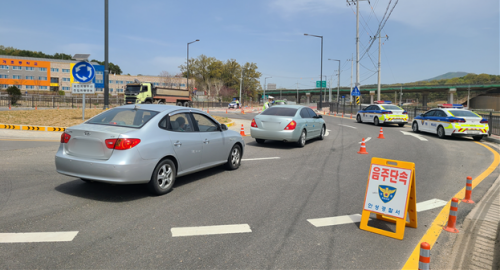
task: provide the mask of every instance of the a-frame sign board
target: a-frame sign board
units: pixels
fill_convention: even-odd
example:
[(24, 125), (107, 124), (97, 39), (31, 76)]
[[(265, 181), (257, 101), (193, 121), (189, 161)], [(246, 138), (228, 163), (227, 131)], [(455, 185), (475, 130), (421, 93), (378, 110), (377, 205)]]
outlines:
[[(406, 226), (417, 228), (416, 198), (415, 177), (415, 164), (410, 162), (401, 161), (378, 158), (372, 158), (365, 196), (364, 207), (361, 218), (360, 229), (402, 240), (404, 236), (404, 231)], [(370, 214), (375, 212), (377, 219), (389, 222), (396, 223), (396, 231), (392, 232), (368, 226)], [(409, 221), (406, 220), (408, 215)]]

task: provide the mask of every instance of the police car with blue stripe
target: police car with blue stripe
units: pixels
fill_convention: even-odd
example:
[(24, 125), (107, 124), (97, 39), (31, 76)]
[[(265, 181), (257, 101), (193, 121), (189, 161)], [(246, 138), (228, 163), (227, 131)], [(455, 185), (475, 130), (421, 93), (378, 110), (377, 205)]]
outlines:
[(378, 126), (384, 124), (397, 124), (402, 128), (408, 121), (408, 114), (405, 110), (398, 106), (394, 105), (389, 101), (376, 101), (380, 104), (371, 105), (359, 111), (356, 116), (356, 119), (358, 123), (366, 122), (373, 123)]
[(445, 138), (445, 136), (472, 136), (474, 140), (479, 141), (488, 134), (489, 127), (488, 124), (488, 120), (471, 111), (464, 109), (462, 105), (458, 104), (441, 104), (440, 108), (432, 109), (414, 118), (412, 125), (413, 132), (418, 132), (422, 131), (437, 134), (439, 138)]

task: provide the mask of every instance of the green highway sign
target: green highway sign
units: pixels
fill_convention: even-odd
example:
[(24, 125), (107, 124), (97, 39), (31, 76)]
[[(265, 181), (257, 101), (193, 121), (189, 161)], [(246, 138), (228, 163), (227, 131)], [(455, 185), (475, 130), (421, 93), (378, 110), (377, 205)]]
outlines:
[[(326, 88), (326, 81), (316, 81), (316, 86), (317, 88), (321, 87)], [(320, 82), (322, 84), (320, 87)]]

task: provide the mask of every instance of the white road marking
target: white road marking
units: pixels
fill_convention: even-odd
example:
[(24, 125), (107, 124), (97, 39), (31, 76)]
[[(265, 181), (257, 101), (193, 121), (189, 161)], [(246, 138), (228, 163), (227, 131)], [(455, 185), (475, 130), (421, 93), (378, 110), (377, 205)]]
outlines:
[(245, 159), (241, 159), (241, 161), (248, 161), (263, 160), (276, 159), (280, 159), (280, 157), (269, 157), (265, 158), (261, 158)]
[(447, 202), (439, 199), (432, 199), (430, 200), (418, 203), (417, 204), (417, 212), (420, 212), (425, 211), (444, 206), (448, 203)]
[(0, 243), (20, 243), (41, 242), (64, 242), (71, 241), (75, 238), (79, 231), (69, 231), (67, 232), (49, 232), (15, 233), (0, 233)]
[(355, 129), (357, 129), (357, 128), (352, 126), (340, 124), (337, 125), (342, 126), (343, 126)]
[(419, 140), (424, 141), (428, 141), (428, 140), (422, 137), (420, 137), (422, 136), (411, 132), (401, 131), (404, 135), (407, 135), (412, 136), (419, 139)]
[[(371, 137), (367, 137), (369, 138), (366, 138), (364, 142), (366, 143), (367, 142), (371, 139)], [(360, 145), (362, 142), (359, 142)]]
[(207, 235), (227, 234), (242, 233), (246, 233), (253, 232), (248, 224), (236, 224), (234, 225), (223, 225), (211, 226), (189, 227), (171, 228), (172, 237), (192, 236)]
[(337, 225), (347, 224), (359, 222), (361, 221), (361, 215), (359, 214), (355, 214), (351, 215), (346, 215), (342, 216), (332, 217), (313, 219), (307, 219), (308, 223), (309, 222), (316, 227), (332, 226)]
[(329, 132), (332, 130), (326, 129), (324, 136), (325, 136), (325, 137), (329, 135)]

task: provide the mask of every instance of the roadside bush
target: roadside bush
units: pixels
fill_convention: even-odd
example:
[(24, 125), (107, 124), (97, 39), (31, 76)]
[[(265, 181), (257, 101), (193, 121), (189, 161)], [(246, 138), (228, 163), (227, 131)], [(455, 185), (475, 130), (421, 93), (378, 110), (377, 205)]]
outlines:
[(21, 91), (18, 87), (14, 86), (11, 86), (6, 90), (10, 98), (11, 102), (12, 105), (16, 104), (16, 102), (20, 99), (21, 95)]
[(58, 93), (60, 96), (64, 96), (65, 94), (65, 92), (61, 90), (59, 90)]

